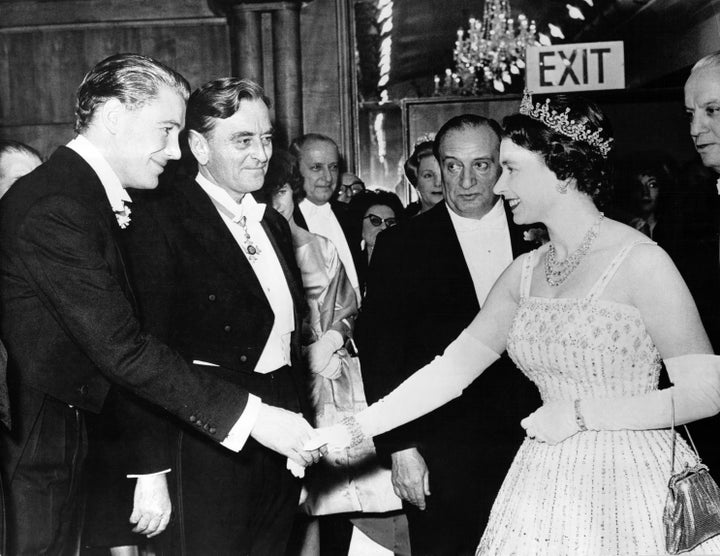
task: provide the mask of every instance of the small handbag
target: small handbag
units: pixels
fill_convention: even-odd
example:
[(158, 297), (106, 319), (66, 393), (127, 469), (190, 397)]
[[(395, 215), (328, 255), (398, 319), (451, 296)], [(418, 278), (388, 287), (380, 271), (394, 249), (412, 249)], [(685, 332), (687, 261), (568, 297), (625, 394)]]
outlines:
[(710, 474), (707, 466), (701, 463), (699, 455), (687, 428), (685, 427), (690, 443), (697, 457), (697, 463), (693, 467), (686, 464), (684, 469), (674, 474), (676, 438), (674, 401), (671, 397), (672, 411), (672, 426), (673, 436), (671, 476), (668, 484), (669, 490), (663, 516), (666, 538), (666, 551), (671, 554), (679, 554), (690, 551), (705, 541), (720, 534), (720, 489)]

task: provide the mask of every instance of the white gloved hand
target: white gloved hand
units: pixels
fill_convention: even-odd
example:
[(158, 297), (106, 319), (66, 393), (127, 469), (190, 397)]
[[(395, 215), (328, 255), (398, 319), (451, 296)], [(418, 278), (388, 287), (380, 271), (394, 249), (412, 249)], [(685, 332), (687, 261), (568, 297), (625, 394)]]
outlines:
[(580, 409), (588, 430), (639, 430), (665, 428), (671, 426), (672, 412), (671, 402), (674, 398), (675, 414), (675, 423), (679, 425), (717, 414), (720, 410), (720, 356), (705, 354), (690, 354), (664, 360), (673, 387), (632, 397), (609, 399), (581, 399)]
[(553, 445), (557, 444), (580, 431), (575, 417), (573, 401), (557, 400), (543, 405), (521, 421), (521, 425), (526, 431), (528, 437), (535, 440)]
[(310, 370), (314, 373), (321, 373), (329, 364), (334, 353), (343, 346), (343, 338), (341, 334), (334, 330), (328, 330), (314, 343), (307, 347), (306, 354)]
[(341, 375), (342, 368), (340, 356), (336, 353), (333, 353), (331, 357), (329, 362), (324, 369), (316, 372), (325, 378), (332, 380), (338, 379)]

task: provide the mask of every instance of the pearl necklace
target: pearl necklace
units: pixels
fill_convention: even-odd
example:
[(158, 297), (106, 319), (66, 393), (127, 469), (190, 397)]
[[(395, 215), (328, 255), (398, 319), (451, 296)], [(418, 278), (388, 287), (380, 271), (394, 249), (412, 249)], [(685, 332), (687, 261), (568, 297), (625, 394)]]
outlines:
[(579, 265), (587, 253), (598, 234), (600, 225), (605, 215), (601, 212), (599, 216), (584, 236), (578, 248), (571, 254), (562, 261), (557, 261), (557, 253), (554, 244), (551, 242), (546, 254), (544, 267), (546, 280), (549, 285), (553, 287), (557, 287), (561, 285)]

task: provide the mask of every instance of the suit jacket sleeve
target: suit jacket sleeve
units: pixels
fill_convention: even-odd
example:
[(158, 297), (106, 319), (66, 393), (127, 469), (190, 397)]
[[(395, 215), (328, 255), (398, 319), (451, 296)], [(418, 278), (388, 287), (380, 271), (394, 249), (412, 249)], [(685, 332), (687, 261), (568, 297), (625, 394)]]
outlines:
[(108, 379), (125, 387), (138, 396), (162, 407), (217, 441), (223, 440), (244, 409), (248, 394), (235, 386), (204, 374), (186, 364), (179, 355), (150, 335), (143, 333), (125, 293), (108, 264), (105, 250), (117, 248), (99, 214), (86, 205), (62, 195), (43, 197), (30, 207), (18, 231), (19, 256), (29, 280), (47, 307), (67, 333)]

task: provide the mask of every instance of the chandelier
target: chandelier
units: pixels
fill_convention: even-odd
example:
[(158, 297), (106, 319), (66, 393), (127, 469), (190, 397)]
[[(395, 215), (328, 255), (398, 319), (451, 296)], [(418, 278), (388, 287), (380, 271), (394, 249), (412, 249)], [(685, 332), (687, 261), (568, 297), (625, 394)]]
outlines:
[(475, 95), (494, 92), (503, 92), (521, 79), (525, 66), (526, 47), (539, 44), (535, 22), (529, 21), (525, 15), (519, 14), (516, 23), (512, 16), (509, 0), (486, 0), (482, 20), (470, 18), (467, 32), (458, 29), (454, 52), (455, 70), (447, 69), (443, 79), (435, 75), (435, 95)]

